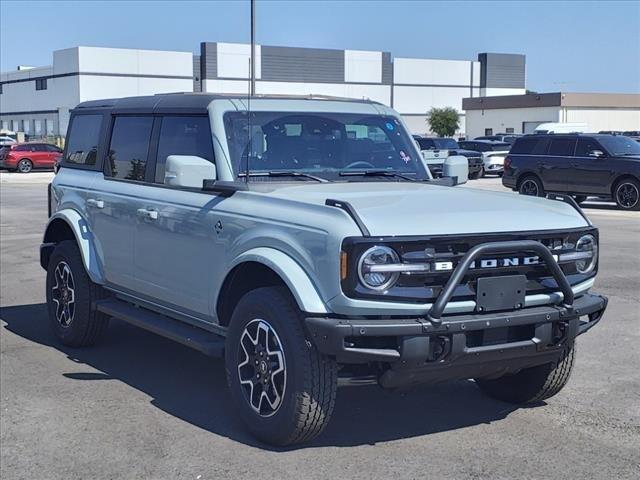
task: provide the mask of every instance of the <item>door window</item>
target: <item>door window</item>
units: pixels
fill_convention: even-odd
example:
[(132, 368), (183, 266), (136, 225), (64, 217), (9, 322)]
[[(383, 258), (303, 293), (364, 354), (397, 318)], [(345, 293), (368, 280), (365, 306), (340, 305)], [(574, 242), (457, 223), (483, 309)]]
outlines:
[(203, 116), (197, 117), (167, 116), (162, 119), (156, 160), (155, 183), (164, 183), (165, 167), (167, 157), (171, 155), (189, 155), (201, 157), (213, 163), (214, 157), (211, 134), (208, 117)]
[(576, 139), (574, 138), (553, 138), (550, 145), (549, 150), (549, 155), (554, 156), (573, 156)]
[(596, 141), (591, 138), (582, 138), (582, 137), (578, 139), (575, 156), (585, 157), (589, 155), (589, 152), (596, 150), (604, 151), (603, 147)]
[(141, 181), (145, 180), (147, 160), (153, 121), (152, 117), (129, 116), (115, 117), (107, 159), (109, 175), (115, 178), (126, 180)]
[[(66, 153), (64, 161), (65, 164), (92, 166), (96, 164), (98, 146), (99, 142), (103, 116), (101, 115), (76, 115), (73, 118), (69, 134), (67, 138)], [(52, 122), (49, 119), (47, 126)]]

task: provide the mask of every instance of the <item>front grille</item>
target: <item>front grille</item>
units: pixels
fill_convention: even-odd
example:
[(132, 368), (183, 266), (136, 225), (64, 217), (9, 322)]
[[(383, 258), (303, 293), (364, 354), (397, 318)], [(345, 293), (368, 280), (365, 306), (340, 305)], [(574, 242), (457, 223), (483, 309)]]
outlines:
[[(401, 238), (378, 239), (373, 243), (377, 245), (383, 244), (393, 248), (399, 255), (403, 263), (424, 263), (430, 261), (451, 262), (452, 270), (422, 273), (401, 274), (397, 283), (382, 296), (363, 287), (357, 280), (357, 275), (349, 275), (342, 283), (343, 290), (349, 297), (393, 301), (424, 303), (435, 301), (458, 263), (470, 248), (482, 243), (517, 240), (537, 240), (550, 249), (553, 254), (564, 253), (574, 246), (578, 238), (588, 232), (584, 229), (576, 229), (568, 231), (532, 232), (497, 234), (482, 234), (471, 236), (436, 236), (428, 238), (407, 237)], [(475, 300), (477, 282), (478, 278), (511, 275), (525, 275), (527, 279), (526, 294), (549, 293), (559, 289), (555, 280), (544, 263), (534, 264), (525, 264), (523, 260), (519, 265), (500, 266), (487, 268), (477, 268), (469, 270), (454, 292), (452, 301)], [(362, 252), (372, 245), (372, 239), (353, 238), (345, 240), (344, 250), (349, 252), (349, 272), (357, 273), (357, 260)], [(570, 284), (574, 285), (582, 282), (595, 275), (595, 271), (587, 275), (578, 273), (573, 264), (560, 264), (562, 269)], [(490, 260), (495, 260), (531, 257), (536, 255), (525, 252), (521, 254), (489, 255)], [(589, 233), (597, 236), (597, 229), (589, 229)], [(476, 261), (478, 265), (489, 257), (484, 257)]]

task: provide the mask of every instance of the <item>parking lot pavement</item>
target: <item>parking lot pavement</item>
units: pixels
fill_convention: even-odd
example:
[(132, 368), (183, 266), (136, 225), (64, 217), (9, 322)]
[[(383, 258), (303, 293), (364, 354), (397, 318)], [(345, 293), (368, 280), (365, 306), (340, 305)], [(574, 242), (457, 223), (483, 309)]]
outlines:
[(51, 171), (35, 171), (25, 174), (16, 172), (0, 171), (0, 183), (20, 184), (29, 183), (41, 183), (48, 184), (53, 178), (55, 174)]
[[(245, 432), (235, 414), (226, 388), (223, 364), (177, 344), (114, 320), (105, 343), (89, 349), (71, 349), (56, 343), (47, 326), (44, 292), (44, 273), (38, 265), (38, 248), (46, 219), (45, 184), (0, 184), (0, 410), (0, 469), (3, 478), (66, 479), (100, 478), (209, 479), (268, 477), (281, 479), (466, 478), (534, 479), (547, 478), (596, 479), (638, 479), (640, 474), (640, 260), (640, 214), (619, 216), (615, 210), (587, 208), (601, 232), (601, 267), (595, 290), (610, 296), (609, 308), (602, 322), (579, 340), (577, 363), (568, 387), (549, 401), (521, 409), (484, 397), (471, 381), (447, 383), (404, 393), (385, 392), (373, 386), (339, 390), (335, 414), (327, 430), (314, 443), (291, 449), (272, 449), (260, 444)], [(498, 188), (496, 180), (484, 179), (470, 184), (482, 188)]]

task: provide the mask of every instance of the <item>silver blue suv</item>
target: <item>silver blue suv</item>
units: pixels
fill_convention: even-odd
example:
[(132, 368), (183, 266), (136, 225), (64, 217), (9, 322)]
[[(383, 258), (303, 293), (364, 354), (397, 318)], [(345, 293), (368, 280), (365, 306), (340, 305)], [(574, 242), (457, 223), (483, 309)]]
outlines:
[(400, 116), (390, 108), (374, 102), (333, 99), (266, 97), (227, 97), (204, 94), (175, 94), (84, 102), (72, 112), (63, 160), (49, 191), (50, 216), (39, 257), (47, 274), (46, 291), (51, 325), (58, 340), (74, 348), (93, 344), (102, 338), (112, 316), (225, 360), (229, 386), (239, 413), (253, 434), (267, 443), (283, 445), (310, 440), (321, 432), (331, 417), (337, 386), (377, 383), (386, 388), (401, 388), (448, 379), (473, 379), (489, 396), (515, 403), (535, 402), (555, 395), (566, 383), (574, 361), (576, 337), (598, 323), (606, 307), (607, 298), (590, 293), (598, 267), (598, 232), (569, 197), (535, 198), (456, 187), (450, 179), (432, 179)]

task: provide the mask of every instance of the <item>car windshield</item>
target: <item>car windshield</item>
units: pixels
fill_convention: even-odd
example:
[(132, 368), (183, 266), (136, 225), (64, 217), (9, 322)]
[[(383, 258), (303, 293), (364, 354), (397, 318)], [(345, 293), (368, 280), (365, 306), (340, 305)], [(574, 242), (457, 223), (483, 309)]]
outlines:
[[(236, 177), (245, 176), (248, 169), (252, 180), (278, 179), (287, 178), (285, 172), (298, 174), (294, 177), (300, 180), (313, 176), (329, 180), (359, 179), (353, 175), (344, 176), (344, 172), (369, 172), (367, 176), (362, 175), (360, 179), (390, 179), (397, 180), (407, 177), (418, 180), (430, 178), (424, 167), (414, 142), (397, 119), (391, 116), (336, 113), (228, 112), (225, 116), (225, 129), (233, 168)], [(396, 172), (403, 176), (386, 175), (379, 172)], [(273, 174), (268, 176), (259, 176), (261, 172)], [(373, 175), (374, 171), (381, 174)]]
[(640, 155), (640, 143), (637, 142), (630, 138), (622, 136), (606, 136), (598, 138), (599, 141), (608, 152), (609, 154), (614, 156), (627, 155)]
[(448, 149), (446, 150), (458, 149), (459, 147), (458, 143), (454, 139), (448, 138), (435, 138), (433, 140), (435, 144), (437, 149)]

